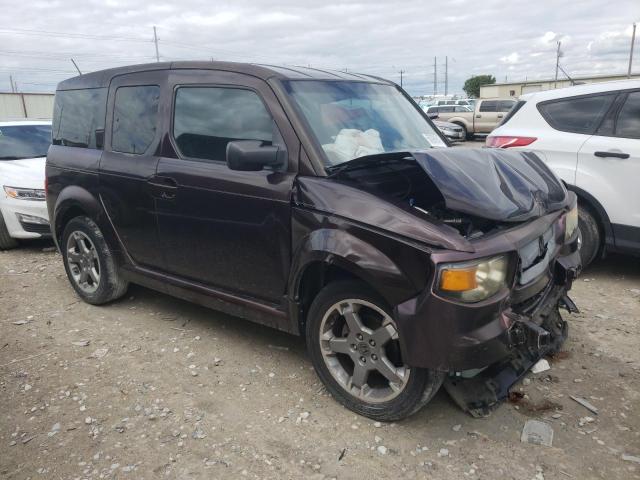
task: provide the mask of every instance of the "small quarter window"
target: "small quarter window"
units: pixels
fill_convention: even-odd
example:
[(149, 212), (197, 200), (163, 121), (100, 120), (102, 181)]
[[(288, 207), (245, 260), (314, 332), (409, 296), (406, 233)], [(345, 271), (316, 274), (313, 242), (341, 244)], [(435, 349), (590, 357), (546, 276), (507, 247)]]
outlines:
[(157, 118), (160, 90), (159, 86), (132, 86), (130, 87), (121, 87), (116, 90), (113, 119), (112, 150), (118, 152), (136, 154), (143, 154), (149, 147), (156, 135)]
[(631, 92), (628, 96), (618, 116), (616, 124), (616, 136), (627, 138), (640, 138), (640, 92)]
[(273, 141), (275, 125), (270, 115), (261, 100), (255, 92), (243, 89), (219, 87), (182, 87), (177, 90), (175, 101), (173, 135), (181, 154), (187, 157), (225, 162), (227, 145), (230, 141), (241, 140), (258, 140), (270, 145)]

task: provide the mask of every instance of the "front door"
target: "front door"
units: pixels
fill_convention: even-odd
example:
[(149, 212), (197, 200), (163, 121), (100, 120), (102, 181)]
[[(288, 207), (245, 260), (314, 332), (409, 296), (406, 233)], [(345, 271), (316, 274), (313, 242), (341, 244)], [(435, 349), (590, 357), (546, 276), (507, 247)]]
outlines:
[(598, 132), (584, 143), (578, 154), (578, 167), (576, 177), (576, 185), (591, 194), (602, 204), (608, 215), (613, 227), (616, 247), (640, 249), (640, 190), (637, 183), (640, 178), (640, 91), (625, 92), (616, 102), (619, 106), (605, 119)]
[(489, 133), (497, 126), (498, 120), (498, 110), (499, 100), (481, 100), (479, 107), (474, 113), (474, 133)]
[(163, 264), (158, 242), (154, 200), (154, 193), (148, 183), (156, 171), (160, 141), (158, 112), (162, 80), (157, 73), (148, 72), (126, 75), (115, 79), (110, 86), (108, 102), (104, 152), (101, 159), (99, 178), (100, 197), (107, 213), (128, 256), (138, 265), (160, 268)]
[[(284, 296), (290, 260), (291, 224), (291, 191), (297, 165), (299, 145), (270, 87), (263, 81), (245, 75), (210, 71), (195, 85), (193, 77), (177, 71), (173, 79), (173, 100), (170, 146), (158, 164), (157, 177), (175, 186), (168, 196), (156, 200), (160, 238), (166, 262), (166, 270), (173, 275), (231, 293), (252, 297), (262, 301), (279, 304)], [(260, 171), (232, 171), (226, 165), (226, 146), (232, 140), (258, 140), (287, 148), (290, 164), (280, 172), (268, 169)]]

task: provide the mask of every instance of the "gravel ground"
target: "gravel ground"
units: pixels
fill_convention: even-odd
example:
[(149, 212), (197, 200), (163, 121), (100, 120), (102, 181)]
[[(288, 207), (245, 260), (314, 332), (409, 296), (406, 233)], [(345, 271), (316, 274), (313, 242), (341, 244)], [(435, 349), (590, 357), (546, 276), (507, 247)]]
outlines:
[[(473, 419), (459, 410), (442, 390), (430, 405), (406, 421), (381, 425), (345, 410), (327, 394), (312, 370), (302, 340), (133, 285), (125, 299), (101, 308), (81, 303), (68, 284), (59, 255), (46, 243), (33, 243), (0, 255), (0, 478), (21, 479), (129, 478), (133, 479), (286, 478), (321, 478), (556, 479), (640, 479), (640, 357), (638, 325), (640, 318), (640, 259), (613, 256), (591, 268), (576, 282), (572, 296), (583, 312), (570, 317), (570, 338), (563, 353), (551, 361), (551, 370), (527, 377), (517, 389), (526, 395), (517, 402), (500, 405), (487, 419)], [(524, 422), (533, 419), (543, 421), (554, 430), (553, 447), (520, 442)], [(584, 398), (598, 409), (597, 416), (571, 399), (570, 395)]]

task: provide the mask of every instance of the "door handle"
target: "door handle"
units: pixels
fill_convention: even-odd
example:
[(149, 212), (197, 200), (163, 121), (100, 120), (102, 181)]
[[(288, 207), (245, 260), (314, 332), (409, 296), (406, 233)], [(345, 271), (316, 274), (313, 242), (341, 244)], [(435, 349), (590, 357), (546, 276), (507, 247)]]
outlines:
[(147, 179), (147, 183), (152, 186), (161, 188), (166, 189), (177, 189), (178, 185), (176, 180), (170, 177), (154, 175)]
[(597, 151), (593, 153), (597, 157), (605, 158), (610, 157), (622, 159), (628, 159), (631, 155), (627, 153), (618, 152), (604, 151)]
[(503, 114), (499, 114), (498, 116), (497, 114), (497, 118), (503, 118)]
[(476, 118), (481, 118), (481, 115), (476, 115)]

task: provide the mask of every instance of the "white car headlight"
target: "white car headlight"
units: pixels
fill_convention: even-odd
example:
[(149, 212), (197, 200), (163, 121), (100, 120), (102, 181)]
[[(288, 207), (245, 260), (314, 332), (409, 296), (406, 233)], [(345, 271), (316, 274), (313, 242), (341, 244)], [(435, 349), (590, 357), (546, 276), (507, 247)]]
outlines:
[(567, 242), (573, 235), (575, 231), (578, 227), (578, 209), (577, 205), (569, 211), (565, 216), (565, 242)]
[(45, 200), (46, 198), (44, 189), (29, 189), (7, 186), (3, 186), (4, 190), (7, 195), (11, 198), (24, 200), (41, 201)]
[(470, 262), (444, 264), (439, 267), (437, 286), (440, 294), (461, 301), (471, 303), (480, 301), (490, 297), (502, 289), (506, 285), (509, 263), (508, 255), (503, 255)]

